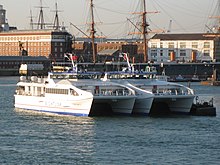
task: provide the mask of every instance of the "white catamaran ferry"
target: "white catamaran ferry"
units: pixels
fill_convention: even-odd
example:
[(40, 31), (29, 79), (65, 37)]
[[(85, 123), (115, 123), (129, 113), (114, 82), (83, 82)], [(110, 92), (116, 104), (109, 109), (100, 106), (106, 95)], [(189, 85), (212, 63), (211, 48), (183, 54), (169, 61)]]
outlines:
[[(124, 81), (127, 83), (128, 82), (134, 86), (143, 90), (151, 92), (154, 94), (154, 98), (153, 105), (158, 105), (162, 103), (168, 106), (169, 110), (173, 113), (185, 114), (189, 114), (192, 105), (195, 97), (194, 91), (191, 89), (183, 85), (166, 81), (158, 80), (156, 75), (157, 73), (156, 68), (147, 66), (145, 70), (146, 71), (135, 71), (133, 67), (130, 64), (128, 60), (127, 54), (124, 55), (126, 55), (127, 63), (127, 67), (126, 67), (121, 71), (117, 71), (105, 72), (105, 74), (104, 79), (112, 81), (112, 82), (121, 83)], [(165, 75), (161, 76), (165, 78)]]
[(128, 115), (132, 114), (133, 106), (134, 108), (134, 103), (136, 98), (135, 91), (128, 87), (124, 85), (112, 82), (105, 82), (100, 80), (94, 79), (89, 77), (93, 76), (93, 74), (86, 73), (84, 74), (80, 73), (56, 72), (49, 72), (48, 75), (48, 79), (50, 79), (54, 81), (55, 82), (60, 81), (67, 80), (74, 86), (80, 89), (88, 92), (92, 94), (93, 96), (93, 106), (102, 105), (101, 109), (102, 109), (103, 112), (106, 111), (106, 106), (108, 105), (110, 106), (113, 113), (113, 114)]
[(37, 111), (53, 113), (65, 115), (82, 116), (88, 116), (90, 112), (91, 107), (93, 100), (93, 95), (89, 92), (84, 91), (74, 86), (67, 80), (63, 80), (55, 83), (52, 79), (48, 80), (44, 80), (43, 78), (32, 77), (28, 81), (23, 75), (17, 84), (17, 88), (15, 92), (15, 102), (14, 107), (18, 108)]

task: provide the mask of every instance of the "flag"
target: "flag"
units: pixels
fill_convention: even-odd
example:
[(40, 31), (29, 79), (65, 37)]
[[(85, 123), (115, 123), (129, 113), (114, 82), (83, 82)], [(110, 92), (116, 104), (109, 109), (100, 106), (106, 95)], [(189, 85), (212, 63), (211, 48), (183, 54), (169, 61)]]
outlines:
[(124, 59), (126, 62), (128, 58), (127, 53), (120, 53), (119, 56), (120, 57)]
[(122, 54), (124, 55), (123, 58), (125, 61), (129, 58), (128, 57), (126, 53), (124, 53)]
[(121, 54), (120, 52), (119, 57), (123, 58), (122, 52)]
[(64, 58), (66, 58), (70, 61), (71, 60), (70, 55), (71, 57), (70, 53), (65, 53), (64, 56)]
[(72, 60), (76, 61), (78, 58), (75, 54), (73, 57), (72, 55)]
[(72, 55), (71, 53), (65, 53), (64, 56), (66, 58), (70, 61), (75, 61), (79, 58), (75, 55)]

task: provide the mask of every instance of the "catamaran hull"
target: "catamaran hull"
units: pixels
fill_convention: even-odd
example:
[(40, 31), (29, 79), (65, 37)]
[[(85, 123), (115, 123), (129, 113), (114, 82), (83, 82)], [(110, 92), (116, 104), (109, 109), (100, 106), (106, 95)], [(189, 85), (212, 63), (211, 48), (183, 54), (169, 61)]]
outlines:
[[(110, 105), (112, 110), (114, 114), (123, 115), (131, 115), (134, 105), (135, 101), (135, 97), (131, 96), (133, 97), (127, 96), (122, 97), (116, 96), (118, 97), (108, 97), (102, 98), (98, 97), (94, 97), (94, 104), (99, 104), (101, 103), (108, 104)], [(103, 110), (105, 110), (104, 107)]]
[(31, 110), (43, 112), (59, 114), (65, 115), (80, 116), (87, 116), (89, 115), (93, 99), (94, 98), (87, 98), (71, 100), (62, 100), (62, 98), (56, 99), (49, 98), (43, 97), (25, 96), (19, 95), (15, 95), (15, 108), (19, 108), (27, 110)]
[(153, 101), (153, 97), (144, 98), (138, 97), (140, 98), (136, 98), (134, 106), (132, 113), (132, 114), (139, 115), (147, 115), (151, 112), (150, 111)]
[(158, 96), (160, 97), (155, 96), (154, 100), (156, 105), (157, 103), (158, 102), (167, 104), (167, 107), (168, 105), (170, 111), (172, 112), (170, 113), (183, 114), (189, 114), (190, 112), (190, 110), (192, 106), (194, 99), (195, 96), (193, 95), (188, 96), (190, 95), (186, 96), (179, 96), (179, 97), (177, 96), (172, 98), (168, 97), (164, 97)]

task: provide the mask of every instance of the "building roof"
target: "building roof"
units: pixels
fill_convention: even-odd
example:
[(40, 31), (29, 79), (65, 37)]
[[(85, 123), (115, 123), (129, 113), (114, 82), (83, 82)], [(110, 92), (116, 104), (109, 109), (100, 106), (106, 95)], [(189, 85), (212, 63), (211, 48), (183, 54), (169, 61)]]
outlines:
[(35, 34), (64, 34), (68, 33), (69, 34), (68, 32), (64, 30), (65, 31), (60, 30), (48, 29), (35, 29), (33, 30), (16, 30), (6, 31), (0, 32), (1, 37), (2, 36), (13, 35), (28, 35), (32, 34), (30, 35)]
[(118, 51), (118, 49), (105, 49), (99, 52), (98, 51), (98, 55), (112, 55)]
[(218, 38), (220, 34), (208, 33), (180, 33), (174, 34), (166, 33), (168, 34), (163, 33), (165, 34), (158, 34), (154, 35), (151, 39), (169, 40), (212, 40), (217, 36)]
[(0, 61), (49, 61), (49, 59), (47, 57), (43, 56), (0, 56)]

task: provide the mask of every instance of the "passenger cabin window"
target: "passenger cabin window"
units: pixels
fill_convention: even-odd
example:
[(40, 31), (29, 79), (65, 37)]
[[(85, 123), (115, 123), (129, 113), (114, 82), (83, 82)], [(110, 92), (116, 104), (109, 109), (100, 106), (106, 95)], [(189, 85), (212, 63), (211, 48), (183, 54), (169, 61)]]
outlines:
[(80, 95), (73, 89), (70, 89), (70, 94), (76, 96)]
[(52, 88), (46, 88), (46, 93), (53, 94), (61, 94), (68, 95), (68, 89), (64, 89)]

